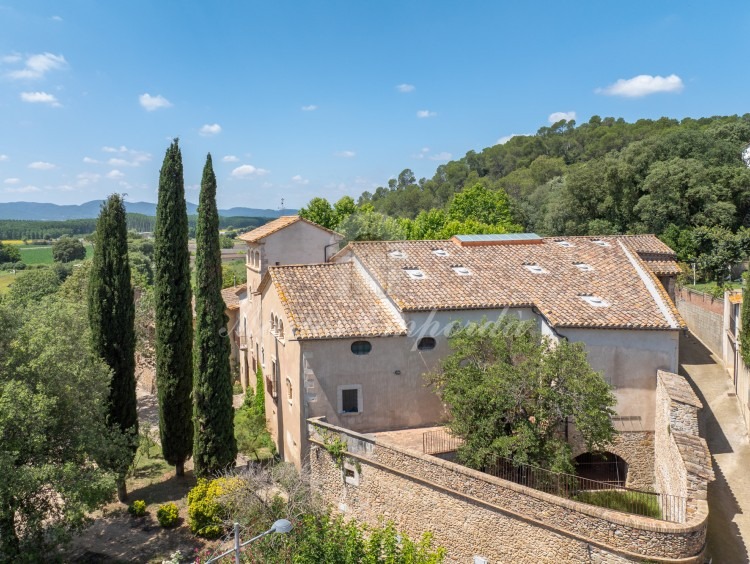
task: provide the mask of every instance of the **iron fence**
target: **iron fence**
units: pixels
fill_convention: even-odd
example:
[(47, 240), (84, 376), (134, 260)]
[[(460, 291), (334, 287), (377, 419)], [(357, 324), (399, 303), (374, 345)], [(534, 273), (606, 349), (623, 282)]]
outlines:
[[(687, 501), (685, 497), (645, 491), (624, 487), (624, 479), (620, 477), (605, 481), (599, 481), (571, 474), (554, 472), (531, 465), (519, 464), (507, 458), (496, 456), (490, 459), (480, 470), (486, 474), (540, 491), (568, 499), (627, 513), (646, 516), (661, 520), (680, 523), (685, 521), (687, 509)], [(464, 442), (460, 439), (453, 437), (444, 431), (432, 431), (423, 434), (423, 446), (425, 454), (442, 454), (454, 450)]]

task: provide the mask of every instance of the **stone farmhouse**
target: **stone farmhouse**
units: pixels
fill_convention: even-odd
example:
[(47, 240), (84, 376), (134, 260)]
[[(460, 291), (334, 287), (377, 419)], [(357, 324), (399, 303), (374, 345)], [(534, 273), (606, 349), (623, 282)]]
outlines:
[(629, 484), (637, 485), (653, 474), (654, 400), (657, 370), (677, 372), (679, 332), (685, 327), (669, 296), (678, 269), (673, 252), (654, 236), (542, 238), (532, 234), (457, 236), (447, 241), (354, 242), (338, 252), (339, 235), (297, 216), (284, 216), (240, 237), (247, 243), (248, 296), (239, 306), (240, 365), (245, 387), (260, 364), (264, 376), (270, 429), (284, 459), (300, 465), (308, 453), (306, 419), (324, 416), (329, 423), (364, 433), (438, 425), (445, 417), (443, 406), (422, 378), (449, 351), (446, 335), (453, 322), (494, 321), (507, 313), (535, 322), (545, 336), (585, 343), (591, 364), (614, 386), (618, 400), (616, 425), (625, 437), (614, 448), (630, 469)]

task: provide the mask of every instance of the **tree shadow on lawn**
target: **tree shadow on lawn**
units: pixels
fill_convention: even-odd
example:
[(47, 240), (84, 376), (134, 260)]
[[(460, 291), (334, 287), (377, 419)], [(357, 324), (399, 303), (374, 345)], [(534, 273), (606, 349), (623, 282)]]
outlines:
[[(137, 486), (128, 492), (128, 496), (129, 500), (144, 500), (149, 505), (170, 502), (177, 502), (185, 498), (190, 490), (195, 486), (197, 481), (192, 471), (186, 470), (184, 476), (180, 477), (174, 476), (174, 470), (170, 470), (171, 475), (167, 478), (143, 485)], [(154, 464), (157, 468), (162, 462), (156, 460)]]

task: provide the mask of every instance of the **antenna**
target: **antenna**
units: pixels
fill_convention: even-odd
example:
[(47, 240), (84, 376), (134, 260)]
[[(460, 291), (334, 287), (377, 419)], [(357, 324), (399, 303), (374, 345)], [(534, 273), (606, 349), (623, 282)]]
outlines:
[(284, 206), (284, 199), (282, 196), (281, 201), (281, 203), (279, 209), (283, 211), (285, 209)]

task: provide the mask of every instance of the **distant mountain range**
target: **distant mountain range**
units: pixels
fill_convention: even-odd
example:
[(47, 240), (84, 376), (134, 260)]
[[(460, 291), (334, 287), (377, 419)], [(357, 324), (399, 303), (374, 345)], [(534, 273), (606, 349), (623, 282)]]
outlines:
[[(60, 205), (49, 203), (20, 202), (0, 203), (0, 219), (35, 220), (52, 220), (85, 219), (98, 217), (102, 200), (94, 200), (78, 205)], [(298, 210), (292, 210), (288, 209), (280, 210), (234, 207), (226, 210), (219, 210), (219, 215), (223, 217), (265, 217), (274, 218), (284, 215), (291, 215), (296, 214)], [(145, 202), (126, 202), (127, 212), (155, 216), (157, 204)], [(189, 215), (197, 214), (197, 204), (187, 202), (187, 210)]]

